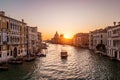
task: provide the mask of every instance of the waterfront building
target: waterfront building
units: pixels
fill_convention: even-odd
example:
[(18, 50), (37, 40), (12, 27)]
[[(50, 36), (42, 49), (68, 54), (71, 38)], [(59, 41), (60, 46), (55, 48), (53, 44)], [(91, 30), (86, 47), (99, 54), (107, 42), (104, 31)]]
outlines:
[(11, 58), (15, 58), (20, 56), (24, 56), (27, 55), (28, 51), (30, 53), (36, 53), (39, 47), (38, 46), (41, 42), (42, 41), (41, 34), (40, 32), (37, 32), (37, 27), (31, 27), (27, 26), (27, 25), (24, 21), (23, 19), (20, 21), (7, 16), (5, 16), (5, 12), (4, 11), (0, 11), (0, 62), (3, 61), (5, 61)]
[(74, 35), (73, 41), (73, 45), (79, 47), (87, 48), (89, 44), (89, 34), (87, 33), (78, 33)]
[(28, 38), (28, 53), (33, 54), (37, 52), (38, 48), (37, 44), (38, 46), (38, 36), (37, 27), (33, 27), (27, 26), (28, 30), (28, 34), (27, 32)]
[[(89, 34), (89, 49), (96, 50), (97, 46), (101, 45), (101, 43), (104, 47), (105, 48), (106, 48), (107, 44), (107, 28), (103, 29), (99, 29), (94, 31), (90, 31)], [(105, 50), (106, 49), (104, 49), (104, 50)]]
[(120, 21), (117, 26), (116, 24), (115, 26), (115, 22), (114, 21), (114, 26), (113, 26), (107, 30), (107, 34), (108, 38), (107, 43), (107, 55), (111, 57), (115, 57), (113, 58), (120, 60)]
[(25, 24), (24, 20), (20, 21), (7, 16), (5, 16), (5, 12), (1, 11), (0, 12), (0, 61), (6, 61), (6, 60), (17, 56), (21, 56), (26, 54), (25, 39), (26, 38), (25, 36), (25, 32), (26, 22)]
[(90, 31), (89, 34), (89, 49), (93, 50), (94, 49), (93, 44), (93, 33), (94, 35), (93, 31)]
[(42, 41), (42, 37), (41, 32), (37, 32), (38, 34), (38, 38), (37, 45), (38, 49), (37, 52), (40, 52), (41, 47), (42, 45), (41, 46)]
[(42, 36), (41, 32), (37, 32), (38, 34), (38, 45), (42, 43)]

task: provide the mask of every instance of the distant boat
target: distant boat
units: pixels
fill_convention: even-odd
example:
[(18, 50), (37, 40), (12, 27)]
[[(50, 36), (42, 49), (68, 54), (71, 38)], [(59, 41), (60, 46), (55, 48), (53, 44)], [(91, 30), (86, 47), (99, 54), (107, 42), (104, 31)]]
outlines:
[(63, 50), (65, 51), (61, 51), (61, 57), (62, 59), (66, 59), (68, 56), (67, 51)]

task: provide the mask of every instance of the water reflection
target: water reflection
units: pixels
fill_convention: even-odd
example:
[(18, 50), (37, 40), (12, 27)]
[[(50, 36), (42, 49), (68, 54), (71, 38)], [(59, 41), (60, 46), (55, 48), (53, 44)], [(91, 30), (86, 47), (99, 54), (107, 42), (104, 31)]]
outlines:
[[(37, 58), (36, 61), (28, 63), (26, 61), (24, 64), (20, 65), (9, 65), (10, 68), (8, 72), (0, 72), (0, 80), (62, 80), (60, 79), (67, 80), (119, 80), (120, 76), (120, 62), (116, 62), (112, 61), (106, 57), (101, 56), (92, 52), (87, 49), (83, 49), (77, 48), (71, 46), (65, 45), (63, 46), (61, 45), (49, 44), (47, 56), (42, 58)], [(68, 52), (68, 56), (67, 59), (61, 59), (60, 54), (62, 46), (63, 47), (65, 47), (66, 48)]]

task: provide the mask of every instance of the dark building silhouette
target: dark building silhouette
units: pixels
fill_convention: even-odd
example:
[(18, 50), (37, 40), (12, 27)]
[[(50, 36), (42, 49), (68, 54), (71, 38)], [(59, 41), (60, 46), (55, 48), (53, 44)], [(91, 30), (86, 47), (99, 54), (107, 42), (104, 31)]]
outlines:
[(54, 36), (51, 40), (52, 43), (58, 44), (59, 42), (59, 35), (57, 31), (56, 32)]

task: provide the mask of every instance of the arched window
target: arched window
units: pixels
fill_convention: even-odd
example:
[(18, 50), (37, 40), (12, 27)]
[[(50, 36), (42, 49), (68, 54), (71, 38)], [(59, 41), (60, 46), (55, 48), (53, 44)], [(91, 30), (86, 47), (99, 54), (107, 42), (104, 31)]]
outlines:
[(9, 50), (9, 45), (7, 45), (7, 50)]
[(120, 57), (120, 50), (119, 52), (119, 59)]
[(21, 49), (21, 54), (23, 52)]
[(9, 56), (9, 52), (8, 51), (7, 56)]
[(13, 26), (13, 31), (15, 28), (14, 27), (14, 23)]
[(1, 50), (1, 45), (0, 47), (0, 52)]
[(11, 35), (10, 40), (12, 43), (12, 37)]
[(9, 37), (7, 35), (7, 42), (9, 42)]
[(12, 52), (11, 50), (10, 56), (12, 56)]
[(7, 29), (9, 29), (9, 23), (7, 21)]
[(10, 23), (10, 26), (12, 30), (12, 23)]
[(101, 39), (101, 44), (103, 44), (103, 41)]

